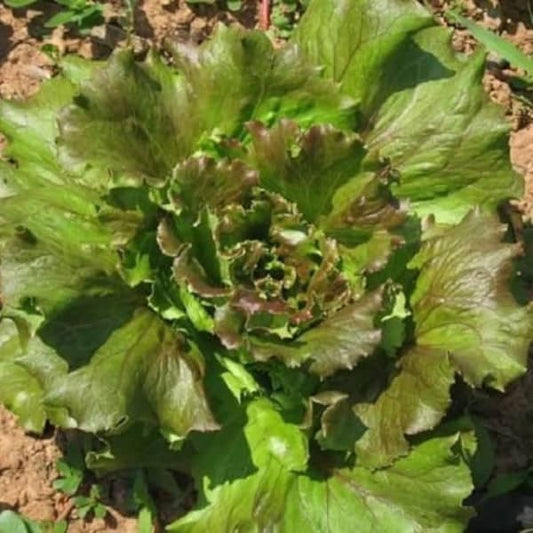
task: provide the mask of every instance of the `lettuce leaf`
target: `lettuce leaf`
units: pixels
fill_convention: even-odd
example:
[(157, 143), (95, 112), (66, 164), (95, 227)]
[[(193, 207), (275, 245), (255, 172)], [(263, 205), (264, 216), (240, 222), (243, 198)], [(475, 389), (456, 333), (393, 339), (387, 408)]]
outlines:
[(473, 488), (463, 455), (475, 452), (471, 434), (444, 435), (439, 426), (451, 403), (450, 388), (458, 375), (468, 386), (502, 389), (524, 372), (533, 326), (530, 308), (513, 301), (510, 279), (521, 247), (504, 239), (505, 226), (496, 219), (496, 206), (521, 192), (521, 182), (509, 165), (507, 129), (500, 110), (488, 101), (481, 84), (484, 60), (482, 50), (468, 58), (452, 50), (449, 36), (415, 0), (313, 0), (292, 42), (276, 49), (263, 33), (222, 27), (201, 48), (169, 44), (172, 59), (153, 50), (141, 61), (129, 50), (116, 51), (107, 62), (96, 64), (70, 58), (30, 101), (0, 103), (0, 129), (10, 141), (0, 167), (0, 397), (28, 431), (41, 432), (47, 421), (97, 436), (86, 463), (97, 472), (136, 467), (175, 468), (193, 477), (199, 493), (195, 508), (171, 526), (174, 531), (238, 530), (462, 531), (471, 513), (462, 503)]
[(407, 453), (409, 446), (404, 434), (411, 435), (432, 429), (442, 419), (451, 400), (449, 392), (455, 373), (460, 373), (463, 379), (473, 386), (490, 386), (499, 390), (525, 372), (527, 365), (527, 351), (533, 335), (531, 308), (518, 305), (511, 294), (510, 283), (513, 267), (512, 259), (520, 253), (520, 246), (501, 242), (505, 228), (496, 220), (472, 211), (459, 225), (428, 235), (420, 250), (408, 265), (420, 271), (411, 303), (415, 327), (415, 344), (398, 360), (398, 374), (374, 404), (359, 404), (354, 409), (369, 430), (356, 445), (359, 460), (370, 466), (377, 467), (389, 464), (398, 456)]
[[(303, 527), (311, 531), (341, 531), (345, 530), (368, 531), (432, 531), (445, 527), (448, 531), (460, 531), (471, 512), (460, 507), (462, 498), (472, 487), (467, 466), (451, 451), (459, 436), (435, 438), (416, 447), (408, 458), (400, 460), (389, 469), (375, 474), (361, 467), (333, 469), (329, 471), (312, 470), (302, 473), (306, 461), (303, 437), (296, 426), (285, 423), (265, 400), (256, 400), (247, 406), (247, 422), (243, 429), (224, 432), (224, 437), (210, 436), (199, 449), (199, 459), (194, 462), (202, 498), (198, 508), (169, 526), (169, 531), (184, 532), (206, 531), (210, 528), (289, 531)], [(221, 440), (226, 448), (225, 461), (218, 460)]]
[(488, 100), (481, 83), (484, 67), (484, 54), (478, 51), (471, 59), (452, 51), (449, 31), (436, 26), (425, 9), (415, 3), (398, 0), (327, 0), (312, 3), (296, 33), (295, 40), (309, 60), (325, 68), (326, 77), (340, 84), (344, 93), (360, 102), (365, 127), (363, 137), (369, 148), (388, 158), (402, 176), (394, 192), (401, 198), (411, 199), (414, 211), (423, 216), (433, 214), (439, 222), (458, 223), (474, 204), (490, 211), (503, 200), (521, 196), (522, 190), (521, 181), (512, 170), (508, 155), (509, 127), (503, 118), (503, 110)]

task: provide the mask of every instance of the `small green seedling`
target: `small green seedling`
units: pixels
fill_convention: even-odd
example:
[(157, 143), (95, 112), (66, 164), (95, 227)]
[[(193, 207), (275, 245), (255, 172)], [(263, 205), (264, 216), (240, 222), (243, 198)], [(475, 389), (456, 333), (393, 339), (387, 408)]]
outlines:
[[(103, 22), (103, 5), (90, 0), (54, 0), (55, 3), (63, 7), (61, 10), (46, 21), (44, 25), (47, 28), (53, 28), (64, 25), (71, 24), (75, 26), (82, 33), (86, 33), (93, 27)], [(37, 0), (5, 0), (6, 4), (12, 8), (22, 8), (27, 7), (37, 2)]]
[(101, 502), (102, 495), (100, 485), (93, 484), (90, 489), (88, 496), (78, 496), (73, 499), (79, 517), (83, 519), (92, 512), (96, 518), (104, 518), (107, 513), (107, 508)]
[[(289, 37), (310, 0), (274, 0), (270, 2), (269, 11), (269, 17), (273, 33), (277, 36), (285, 38)], [(243, 9), (245, 2), (242, 0), (226, 0), (224, 3), (226, 8), (230, 11), (237, 12)], [(207, 4), (212, 5), (216, 3), (216, 0), (186, 0), (190, 4)]]
[(91, 485), (88, 495), (79, 494), (82, 488), (86, 473), (86, 469), (83, 454), (82, 447), (72, 442), (67, 448), (64, 458), (58, 460), (57, 466), (60, 476), (53, 484), (54, 488), (70, 496), (74, 496), (72, 500), (76, 508), (80, 518), (84, 518), (91, 512), (98, 518), (103, 518), (107, 513), (107, 509), (101, 502), (102, 495), (100, 486), (96, 484)]
[(135, 10), (138, 4), (138, 0), (123, 0), (124, 10), (125, 14), (124, 19), (124, 29), (125, 29), (129, 40), (134, 31), (135, 21)]
[(145, 474), (143, 470), (141, 468), (136, 472), (133, 484), (132, 501), (138, 512), (138, 517), (137, 524), (139, 533), (150, 533), (153, 531), (153, 527), (157, 514), (155, 503), (149, 491)]
[(70, 496), (71, 496), (77, 493), (83, 481), (85, 474), (85, 466), (83, 457), (80, 447), (73, 445), (69, 445), (64, 458), (59, 459), (57, 463), (57, 469), (60, 475), (60, 477), (54, 481), (53, 486), (56, 489)]
[(17, 9), (24, 8), (30, 5), (35, 3), (37, 0), (5, 0), (6, 5), (12, 8)]

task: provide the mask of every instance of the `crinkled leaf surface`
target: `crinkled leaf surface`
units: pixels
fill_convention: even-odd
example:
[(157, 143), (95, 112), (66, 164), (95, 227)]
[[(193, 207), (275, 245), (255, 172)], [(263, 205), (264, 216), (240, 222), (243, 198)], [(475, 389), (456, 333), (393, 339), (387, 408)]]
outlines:
[(78, 260), (70, 264), (67, 260), (63, 260), (40, 244), (26, 240), (22, 237), (15, 236), (3, 242), (0, 248), (1, 258), (1, 283), (3, 310), (5, 314), (8, 309), (15, 309), (23, 307), (25, 299), (29, 298), (34, 299), (36, 307), (45, 313), (51, 312), (55, 309), (67, 304), (81, 294), (104, 294), (113, 290), (113, 280), (108, 280), (102, 275), (102, 271), (90, 265)]
[[(429, 237), (409, 266), (420, 269), (416, 289), (411, 299), (414, 317), (417, 323), (416, 336), (418, 345), (435, 347), (446, 343), (452, 361), (467, 381), (474, 386), (480, 386), (485, 380), (488, 385), (501, 390), (509, 382), (525, 371), (526, 352), (533, 333), (531, 310), (526, 306), (519, 306), (512, 296), (509, 283), (513, 268), (512, 260), (520, 254), (520, 246), (501, 242), (506, 228), (493, 217), (489, 218), (472, 211), (459, 226), (447, 230), (442, 236)], [(467, 236), (475, 237), (468, 242)]]
[(314, 126), (302, 135), (294, 122), (285, 120), (271, 130), (259, 123), (252, 123), (248, 126), (251, 132), (253, 141), (252, 166), (258, 169), (261, 183), (265, 188), (280, 193), (285, 198), (296, 203), (306, 219), (313, 222), (320, 216), (330, 211), (332, 198), (338, 188), (360, 172), (365, 151), (359, 138), (355, 135), (349, 136), (328, 126)]
[[(38, 184), (64, 183), (73, 176), (67, 177), (57, 159), (57, 151), (56, 140), (59, 132), (56, 120), (59, 111), (71, 102), (77, 91), (77, 85), (89, 77), (98, 63), (92, 63), (73, 56), (62, 59), (62, 75), (52, 80), (45, 82), (38, 93), (26, 101), (0, 101), (0, 129), (10, 142), (3, 154), (17, 162), (16, 172), (12, 172), (6, 161), (0, 161), (0, 177), (16, 181), (17, 186), (26, 190)], [(96, 176), (91, 175), (90, 185), (96, 187), (95, 181)], [(75, 179), (84, 182), (83, 177), (79, 176)]]
[(305, 333), (292, 344), (281, 344), (277, 345), (252, 341), (252, 351), (257, 359), (267, 358), (277, 356), (291, 366), (309, 360), (311, 360), (310, 370), (322, 376), (328, 376), (340, 369), (352, 369), (360, 359), (370, 355), (380, 339), (380, 332), (374, 325), (374, 318), (381, 306), (381, 297), (380, 292), (368, 294), (359, 301), (346, 307), (317, 326)]
[(33, 190), (28, 193), (24, 191), (16, 195), (2, 200), (2, 216), (9, 220), (11, 227), (25, 228), (49, 251), (56, 256), (64, 253), (68, 262), (92, 266), (108, 272), (113, 270), (117, 262), (117, 257), (111, 247), (113, 237), (110, 231), (98, 220), (95, 208), (86, 200), (84, 213), (77, 211), (77, 204), (83, 203), (83, 196), (65, 194), (65, 188), (61, 186), (50, 186)]
[(373, 467), (388, 464), (398, 456), (408, 451), (408, 444), (403, 434), (412, 435), (432, 428), (441, 420), (450, 402), (449, 388), (457, 371), (470, 385), (479, 386), (484, 383), (500, 390), (526, 370), (527, 350), (533, 336), (533, 321), (530, 308), (518, 305), (511, 294), (509, 283), (513, 267), (512, 260), (519, 252), (517, 245), (501, 243), (504, 227), (494, 219), (473, 211), (457, 226), (444, 230), (438, 230), (434, 236), (429, 236), (419, 252), (410, 263), (410, 267), (419, 269), (420, 273), (411, 302), (415, 324), (415, 345), (398, 361), (399, 373), (375, 403), (356, 405), (356, 412), (369, 429), (356, 446), (359, 459)]
[[(177, 531), (462, 531), (470, 513), (461, 504), (472, 488), (466, 467), (457, 454), (457, 437), (419, 437), (412, 449), (407, 439), (437, 426), (449, 405), (449, 388), (458, 372), (472, 386), (490, 385), (500, 390), (523, 371), (532, 327), (527, 308), (516, 306), (507, 288), (517, 247), (503, 242), (499, 223), (471, 208), (486, 212), (521, 189), (509, 165), (506, 128), (499, 110), (488, 102), (482, 88), (483, 55), (478, 52), (467, 58), (452, 51), (448, 34), (415, 0), (313, 0), (293, 43), (276, 50), (262, 33), (221, 27), (202, 47), (172, 46), (173, 62), (151, 53), (142, 61), (121, 50), (102, 66), (72, 61), (29, 102), (0, 104), (0, 128), (8, 137), (7, 159), (0, 161), (0, 251), (1, 259), (0, 400), (13, 409), (27, 429), (39, 432), (47, 420), (99, 434), (103, 444), (88, 456), (89, 465), (101, 472), (133, 466), (167, 466), (194, 474), (199, 494), (197, 508), (172, 526)], [(428, 228), (417, 215), (435, 214), (436, 224)]]
[(328, 0), (312, 3), (297, 32), (296, 41), (309, 59), (325, 67), (326, 75), (340, 84), (346, 94), (361, 101), (361, 109), (366, 125), (363, 136), (370, 148), (389, 158), (402, 177), (396, 192), (400, 197), (411, 199), (417, 212), (423, 215), (434, 214), (440, 222), (459, 222), (474, 203), (490, 210), (505, 198), (521, 196), (521, 182), (511, 169), (508, 154), (508, 130), (501, 110), (490, 102), (480, 82), (484, 68), (483, 56), (477, 52), (471, 59), (452, 52), (449, 31), (434, 26), (426, 11), (416, 3), (399, 0)]
[(397, 54), (405, 45), (416, 31), (432, 25), (432, 20), (428, 12), (416, 3), (399, 0), (328, 0), (312, 3), (298, 28), (295, 39), (306, 55), (318, 64), (324, 67), (326, 76), (341, 84), (344, 91), (360, 102), (367, 117), (392, 92), (400, 87), (409, 87), (409, 80), (414, 85), (417, 81), (401, 77), (408, 70), (406, 65), (399, 69), (390, 67)]
[(190, 155), (198, 148), (209, 147), (213, 140), (221, 136), (239, 137), (245, 134), (244, 126), (247, 120), (275, 121), (277, 117), (295, 118), (302, 126), (324, 121), (344, 126), (353, 122), (350, 100), (338, 95), (332, 83), (319, 78), (317, 68), (307, 65), (291, 46), (276, 52), (267, 38), (260, 33), (231, 30), (221, 26), (213, 38), (199, 50), (177, 47), (174, 53), (181, 70), (180, 74), (167, 66), (154, 54), (143, 64), (137, 63), (130, 52), (116, 53), (108, 64), (90, 81), (84, 85), (76, 105), (67, 108), (60, 120), (64, 160), (71, 167), (76, 168), (89, 162), (131, 179), (148, 178), (160, 183), (181, 159)]

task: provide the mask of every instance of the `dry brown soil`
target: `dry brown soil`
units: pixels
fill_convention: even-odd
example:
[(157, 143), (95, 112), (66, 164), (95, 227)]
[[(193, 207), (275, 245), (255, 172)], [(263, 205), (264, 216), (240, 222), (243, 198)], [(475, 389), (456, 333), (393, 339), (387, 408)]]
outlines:
[[(25, 435), (12, 416), (0, 406), (0, 509), (15, 509), (36, 520), (56, 520), (69, 514), (69, 533), (118, 531), (126, 533), (136, 531), (135, 518), (122, 516), (112, 508), (107, 520), (82, 521), (76, 518), (76, 512), (66, 497), (52, 488), (52, 482), (57, 476), (55, 462), (61, 454), (54, 434), (39, 438)], [(75, 52), (89, 58), (105, 57), (124, 40), (125, 34), (119, 23), (119, 0), (106, 3), (106, 27), (95, 30), (90, 36), (82, 38), (69, 34), (62, 27), (47, 34), (42, 33), (44, 3), (32, 9), (12, 11), (0, 4), (0, 96), (4, 98), (24, 98), (36, 92), (42, 80), (53, 75), (53, 61), (40, 50), (43, 44), (52, 43), (62, 52)], [(154, 43), (159, 46), (166, 37), (198, 42), (206, 38), (218, 22), (254, 27), (257, 19), (257, 2), (249, 1), (245, 10), (237, 16), (209, 7), (189, 8), (183, 0), (141, 0), (135, 16), (136, 46), (144, 47)], [(531, 109), (513, 98), (506, 79), (510, 71), (495, 66), (487, 73), (485, 84), (490, 96), (504, 107), (513, 128), (510, 145), (513, 162), (517, 170), (526, 176), (528, 190), (522, 202), (525, 212), (533, 217), (533, 115)], [(512, 392), (504, 397), (489, 415), (497, 434), (502, 435), (499, 446), (513, 448), (514, 452), (509, 455), (510, 469), (533, 463), (533, 435), (521, 435), (532, 425), (525, 417), (532, 416), (533, 395), (532, 378), (530, 374), (526, 379), (512, 388)], [(527, 7), (528, 0), (466, 0), (461, 2), (468, 16), (505, 36), (527, 53), (533, 53), (533, 22)], [(465, 32), (456, 31), (455, 46), (466, 53), (475, 45)], [(450, 1), (431, 0), (432, 5), (437, 11)]]

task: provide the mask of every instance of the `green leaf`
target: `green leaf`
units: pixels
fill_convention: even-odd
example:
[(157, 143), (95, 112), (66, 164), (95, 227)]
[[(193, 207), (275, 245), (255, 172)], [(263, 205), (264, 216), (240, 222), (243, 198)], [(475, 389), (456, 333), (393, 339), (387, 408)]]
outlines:
[(387, 533), (440, 530), (462, 532), (473, 513), (462, 506), (462, 499), (471, 491), (472, 486), (467, 466), (456, 459), (450, 449), (457, 440), (455, 436), (430, 440), (416, 447), (409, 457), (400, 460), (389, 469), (374, 473), (363, 468), (335, 470), (329, 479), (323, 480), (300, 475), (288, 492), (285, 513), (283, 517), (283, 531), (293, 531), (300, 528), (310, 531), (356, 531), (367, 532), (378, 531)]
[(59, 12), (46, 21), (44, 25), (47, 28), (53, 28), (72, 22), (76, 19), (77, 15), (75, 11), (65, 10)]
[(361, 439), (357, 442), (355, 447), (358, 459), (363, 465), (377, 468), (389, 464), (399, 456), (408, 454), (409, 446), (404, 434), (411, 435), (433, 428), (440, 422), (450, 403), (449, 389), (454, 380), (454, 370), (445, 349), (415, 347), (402, 357), (398, 364), (400, 371), (387, 388), (373, 404), (357, 404), (354, 411), (368, 429)]
[(146, 507), (142, 507), (138, 514), (137, 525), (137, 529), (138, 533), (152, 533), (153, 529), (153, 519), (151, 511)]
[(228, 0), (227, 3), (228, 9), (231, 11), (240, 11), (242, 8), (242, 0)]
[(4, 318), (0, 322), (0, 403), (4, 404), (16, 414), (21, 425), (28, 431), (39, 433), (43, 431), (47, 417), (47, 412), (42, 402), (45, 392), (45, 377), (32, 369), (30, 365), (24, 364), (29, 360), (38, 361), (47, 369), (47, 373), (52, 376), (59, 376), (66, 372), (66, 367), (51, 349), (35, 338), (31, 339), (24, 347), (17, 329), (13, 322)]
[(84, 474), (83, 470), (71, 467), (68, 462), (60, 459), (57, 464), (57, 468), (61, 476), (53, 482), (54, 489), (59, 490), (69, 495), (74, 495), (78, 490), (82, 481), (83, 481)]
[(304, 63), (293, 48), (275, 52), (267, 37), (258, 32), (246, 32), (221, 26), (213, 38), (197, 51), (186, 48), (175, 50), (176, 70), (165, 65), (155, 54), (151, 54), (145, 63), (138, 64), (130, 52), (117, 52), (105, 67), (99, 70), (91, 81), (84, 84), (75, 105), (71, 105), (60, 118), (63, 148), (63, 160), (71, 170), (90, 163), (131, 180), (146, 178), (159, 183), (168, 175), (180, 160), (191, 155), (214, 136), (240, 137), (245, 134), (244, 123), (248, 120), (273, 121), (277, 115), (293, 118), (300, 124), (308, 125), (318, 120), (343, 125), (353, 120), (350, 105), (346, 98), (337, 97), (335, 89), (330, 83), (320, 79), (315, 69)]
[(252, 374), (248, 372), (244, 366), (229, 358), (218, 355), (217, 358), (218, 362), (223, 366), (225, 370), (221, 375), (221, 377), (235, 398), (240, 402), (242, 398), (248, 395), (252, 395), (259, 392), (260, 388), (258, 384), (255, 380)]
[(171, 445), (165, 440), (159, 430), (147, 428), (140, 424), (135, 424), (122, 433), (101, 438), (102, 445), (88, 453), (85, 459), (87, 467), (99, 475), (104, 475), (110, 472), (138, 468), (156, 469), (165, 468), (187, 470), (184, 460), (176, 451), (171, 449)]
[[(24, 191), (17, 195), (1, 200), (2, 214), (12, 226), (27, 229), (37, 241), (42, 243), (45, 248), (54, 254), (63, 253), (71, 264), (81, 262), (107, 272), (112, 272), (117, 262), (117, 257), (112, 248), (112, 233), (97, 219), (96, 206), (92, 205), (89, 198), (85, 199), (82, 195), (68, 193), (65, 186), (50, 186), (45, 189), (40, 188), (30, 192)], [(83, 205), (85, 212), (80, 212), (77, 205)]]
[(393, 230), (398, 228), (406, 219), (405, 207), (398, 202), (391, 193), (390, 186), (395, 177), (389, 166), (379, 166), (374, 164), (377, 168), (375, 172), (362, 172), (337, 190), (332, 200), (332, 209), (321, 225), (332, 235), (348, 246), (358, 244), (367, 240), (369, 235), (384, 230)]
[[(335, 469), (327, 476), (320, 472), (310, 472), (311, 476), (290, 472), (282, 468), (278, 462), (271, 461), (246, 478), (221, 485), (208, 493), (208, 504), (170, 525), (168, 530), (183, 533), (206, 531), (217, 527), (226, 530), (267, 530), (290, 532), (300, 529), (308, 531), (359, 531), (364, 532), (381, 531), (387, 533), (440, 530), (462, 532), (472, 513), (462, 506), (462, 500), (472, 489), (468, 468), (450, 450), (457, 441), (457, 436), (429, 440), (416, 447), (408, 458), (401, 459), (389, 469), (375, 473), (363, 468)], [(204, 481), (204, 491), (209, 485)]]
[(64, 427), (76, 427), (86, 431), (99, 432), (113, 431), (138, 421), (148, 424), (157, 424), (163, 429), (183, 438), (192, 430), (209, 431), (217, 428), (204, 395), (202, 383), (203, 365), (201, 355), (196, 348), (150, 312), (140, 309), (129, 322), (113, 332), (106, 342), (97, 350), (88, 364), (69, 374), (48, 393), (45, 402), (55, 411), (54, 422)]
[(81, 447), (77, 442), (68, 442), (64, 456), (57, 461), (56, 468), (61, 476), (53, 482), (54, 488), (63, 492), (69, 495), (73, 495), (77, 493), (84, 479), (86, 469), (83, 455)]
[(358, 135), (344, 133), (329, 126), (315, 126), (305, 132), (300, 131), (294, 122), (283, 120), (278, 125), (270, 130), (258, 122), (247, 124), (252, 136), (253, 148), (251, 156), (251, 165), (259, 170), (261, 186), (278, 193), (290, 201), (295, 202), (307, 221), (314, 222), (321, 216), (330, 212), (332, 199), (337, 189), (360, 172), (365, 150)]
[(75, 92), (75, 88), (69, 80), (62, 77), (44, 83), (39, 93), (28, 100), (23, 102), (0, 101), (0, 127), (4, 135), (8, 138), (9, 144), (4, 153), (17, 161), (17, 173), (9, 172), (9, 166), (4, 163), (0, 167), (0, 175), (6, 175), (17, 180), (17, 184), (26, 186), (36, 183), (36, 175), (39, 182), (62, 183), (62, 170), (57, 161), (55, 150), (54, 141), (58, 133), (55, 119), (59, 110), (65, 105), (69, 103)]
[(503, 38), (491, 31), (486, 29), (464, 17), (452, 10), (448, 10), (445, 14), (447, 18), (462, 25), (482, 44), (491, 52), (505, 59), (514, 66), (524, 70), (528, 73), (533, 76), (533, 60), (524, 53), (515, 45), (507, 39)]
[(40, 243), (27, 242), (24, 238), (16, 237), (9, 240), (5, 240), (0, 244), (2, 281), (3, 313), (8, 314), (9, 310), (24, 308), (27, 299), (32, 299), (36, 308), (46, 315), (65, 306), (81, 294), (85, 294), (89, 298), (96, 295), (104, 296), (116, 290), (116, 279), (106, 278), (99, 269), (78, 259), (73, 260), (66, 257), (60, 258), (52, 251), (48, 250)]
[[(410, 41), (410, 36), (418, 30), (433, 25), (431, 15), (415, 2), (398, 0), (326, 0), (312, 2), (303, 17), (295, 33), (294, 39), (302, 49), (305, 55), (318, 65), (323, 66), (325, 75), (341, 85), (343, 91), (361, 103), (363, 113), (368, 116), (397, 88), (394, 84), (388, 83), (390, 79), (404, 81), (401, 76), (408, 68), (402, 64), (402, 69), (391, 68), (397, 52)], [(410, 86), (404, 82), (404, 87)]]
[(171, 187), (169, 194), (173, 209), (179, 213), (183, 211), (190, 213), (193, 219), (197, 217), (206, 206), (213, 209), (220, 208), (235, 203), (239, 203), (250, 195), (250, 189), (258, 183), (258, 177), (256, 172), (249, 168), (240, 161), (231, 162), (226, 160), (217, 161), (204, 157), (202, 158), (190, 158), (183, 161), (174, 169)]
[(530, 469), (525, 469), (518, 472), (503, 473), (493, 478), (487, 486), (487, 490), (484, 496), (484, 500), (486, 500), (502, 495), (510, 493), (520, 487), (527, 479), (530, 474)]
[(369, 430), (356, 445), (359, 461), (377, 468), (389, 464), (397, 457), (408, 452), (409, 446), (403, 434), (412, 435), (433, 428), (442, 419), (450, 402), (449, 389), (457, 371), (472, 386), (488, 385), (500, 390), (508, 383), (525, 372), (528, 347), (533, 337), (533, 322), (530, 308), (519, 306), (514, 300), (510, 291), (509, 282), (512, 271), (512, 261), (520, 251), (517, 245), (502, 243), (504, 227), (494, 219), (473, 211), (458, 225), (448, 229), (436, 228), (427, 237), (421, 249), (411, 262), (409, 267), (420, 269), (415, 291), (411, 298), (416, 344), (398, 362), (398, 374), (374, 404), (359, 404), (354, 409)]
[(38, 0), (5, 0), (6, 5), (7, 5), (12, 8), (22, 8), (26, 6), (30, 5), (36, 2)]
[(356, 417), (350, 404), (348, 395), (339, 393), (323, 392), (318, 395), (311, 398), (313, 401), (326, 407), (321, 417), (321, 426), (316, 438), (320, 446), (324, 450), (347, 451), (353, 451), (355, 443), (361, 436), (364, 432), (365, 428)]
[(490, 211), (503, 200), (512, 197), (520, 197), (522, 190), (521, 181), (511, 168), (508, 155), (508, 128), (503, 117), (503, 111), (490, 102), (481, 84), (484, 68), (484, 56), (478, 53), (469, 58), (452, 51), (450, 31), (435, 26), (428, 12), (417, 3), (398, 0), (355, 0), (339, 2), (327, 0), (313, 3), (301, 21), (296, 37), (306, 56), (316, 64), (324, 66), (326, 75), (340, 84), (344, 93), (360, 101), (366, 127), (364, 137), (369, 149), (378, 151), (401, 173), (401, 181), (394, 191), (397, 196), (410, 199), (416, 212), (421, 215), (434, 214), (438, 221), (457, 223), (475, 203)]
[[(422, 216), (433, 213), (439, 222), (458, 223), (474, 204), (488, 211), (495, 209), (503, 200), (522, 195), (522, 180), (512, 170), (508, 155), (508, 128), (503, 116), (503, 110), (490, 102), (482, 87), (481, 81), (484, 71), (484, 56), (478, 53), (469, 59), (451, 56), (448, 32), (441, 28), (433, 28), (421, 32), (414, 38), (418, 46), (434, 57), (438, 57), (455, 74), (425, 82), (424, 67), (417, 66), (416, 72), (421, 74), (411, 83), (417, 88), (396, 92), (381, 106), (368, 139), (370, 147), (380, 151), (381, 155), (388, 157), (401, 174), (401, 181), (394, 191), (399, 198), (409, 198), (418, 214)], [(413, 112), (402, 113), (407, 108)], [(427, 70), (431, 71), (432, 66), (428, 65)]]
[(5, 510), (0, 513), (0, 533), (42, 533), (42, 529), (37, 523), (25, 518), (10, 510)]
[(304, 333), (294, 342), (282, 344), (277, 344), (251, 339), (251, 349), (255, 360), (267, 360), (271, 357), (278, 357), (290, 366), (298, 366), (309, 359), (311, 363), (310, 370), (323, 377), (328, 376), (340, 369), (352, 369), (357, 363), (361, 359), (369, 356), (380, 341), (381, 333), (374, 325), (374, 319), (381, 306), (381, 293), (377, 291), (366, 295), (360, 300), (347, 306), (318, 325)]
[(525, 372), (527, 350), (533, 334), (533, 323), (530, 309), (526, 306), (519, 306), (514, 300), (509, 285), (513, 261), (521, 252), (521, 246), (501, 242), (506, 228), (493, 217), (484, 216), (474, 211), (467, 216), (461, 224), (446, 231), (442, 235), (430, 236), (409, 266), (421, 269), (416, 288), (411, 300), (413, 313), (417, 326), (415, 334), (419, 345), (437, 347), (446, 347), (454, 364), (469, 384), (476, 386), (486, 384), (499, 390)]
[(94, 511), (95, 518), (102, 519), (106, 516), (108, 512), (106, 507), (104, 505), (100, 504), (96, 504), (93, 508), (93, 513)]
[(477, 443), (477, 447), (476, 451), (472, 456), (469, 463), (472, 473), (473, 480), (476, 488), (480, 488), (484, 487), (491, 477), (494, 471), (496, 459), (495, 445), (488, 429), (480, 419), (472, 417), (471, 419), (475, 432), (475, 436)]
[[(213, 527), (218, 530), (231, 531), (247, 528), (265, 529), (279, 518), (283, 507), (285, 488), (291, 470), (305, 470), (308, 456), (306, 439), (300, 429), (284, 421), (271, 402), (264, 398), (250, 402), (246, 409), (246, 422), (243, 428), (239, 423), (226, 424), (222, 431), (205, 438), (197, 439), (196, 444), (198, 451), (194, 456), (193, 471), (202, 494), (203, 507), (193, 512), (169, 527), (170, 531), (190, 532), (205, 531)], [(219, 461), (221, 448), (225, 450), (225, 461)]]
[(59, 520), (61, 521), (56, 521), (53, 526), (52, 533), (67, 533), (68, 525), (67, 521), (65, 520)]
[(220, 26), (211, 40), (196, 53), (185, 47), (175, 47), (174, 53), (175, 60), (191, 83), (188, 95), (204, 132), (216, 131), (231, 136), (244, 133), (243, 128), (247, 121), (255, 120), (271, 124), (277, 122), (282, 117), (292, 119), (305, 128), (318, 123), (330, 123), (338, 127), (352, 125), (354, 120), (353, 103), (350, 99), (340, 96), (334, 85), (322, 78), (316, 68), (303, 60), (295, 46), (288, 46), (276, 51), (267, 37), (261, 32), (248, 32)]

